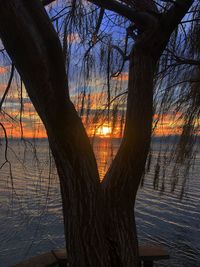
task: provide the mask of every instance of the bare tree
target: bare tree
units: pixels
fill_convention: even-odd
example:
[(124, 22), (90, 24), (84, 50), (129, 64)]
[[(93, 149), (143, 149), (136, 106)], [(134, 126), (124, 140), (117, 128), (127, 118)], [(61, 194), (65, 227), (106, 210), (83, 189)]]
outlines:
[[(132, 23), (129, 30), (135, 40), (134, 44), (131, 49), (129, 71), (127, 110), (124, 134), (121, 146), (111, 166), (102, 183), (100, 181), (95, 158), (83, 125), (69, 97), (68, 79), (66, 74), (63, 53), (59, 39), (43, 6), (40, 1), (9, 0), (5, 1), (0, 0), (0, 36), (7, 52), (23, 80), (30, 98), (46, 129), (50, 145), (55, 161), (60, 180), (63, 208), (65, 234), (69, 265), (74, 267), (113, 266), (138, 266), (138, 245), (134, 214), (134, 207), (137, 191), (145, 168), (145, 164), (149, 150), (152, 130), (153, 108), (154, 78), (161, 56), (169, 41), (172, 34), (193, 3), (193, 0), (177, 0), (165, 6), (164, 11), (160, 11), (159, 6), (152, 0), (129, 1), (103, 0), (92, 0), (91, 2), (104, 10), (109, 10), (118, 14)], [(54, 1), (43, 0), (43, 4), (48, 4)]]

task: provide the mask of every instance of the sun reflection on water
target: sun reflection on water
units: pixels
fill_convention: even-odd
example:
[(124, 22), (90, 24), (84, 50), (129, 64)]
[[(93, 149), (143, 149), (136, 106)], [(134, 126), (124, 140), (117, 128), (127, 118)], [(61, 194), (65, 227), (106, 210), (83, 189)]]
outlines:
[(120, 139), (118, 138), (108, 138), (104, 137), (106, 138), (96, 138), (94, 142), (94, 150), (97, 161), (99, 171), (100, 179), (101, 180), (103, 179), (106, 173), (116, 154), (119, 147), (120, 141)]

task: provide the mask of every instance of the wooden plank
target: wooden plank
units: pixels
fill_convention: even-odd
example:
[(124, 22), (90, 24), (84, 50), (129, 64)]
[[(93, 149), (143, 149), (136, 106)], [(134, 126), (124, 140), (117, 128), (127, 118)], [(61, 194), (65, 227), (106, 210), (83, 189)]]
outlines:
[[(54, 264), (58, 262), (62, 263), (66, 262), (67, 256), (66, 250), (64, 249), (58, 249), (54, 250), (51, 250), (53, 251), (37, 256), (33, 257), (25, 261), (15, 265), (12, 267), (45, 267)], [(160, 260), (169, 259), (169, 255), (165, 248), (159, 245), (155, 245), (147, 244), (145, 245), (139, 246), (139, 250), (140, 260), (144, 262), (144, 266), (147, 267), (153, 266), (153, 261)]]
[(66, 260), (67, 258), (67, 256), (66, 249), (57, 249), (55, 250), (50, 251), (52, 252), (52, 253), (57, 259), (63, 261), (61, 260)]
[(14, 267), (46, 267), (53, 264), (56, 264), (57, 260), (55, 256), (50, 252), (37, 256), (33, 257), (27, 260), (13, 266)]
[(169, 255), (167, 251), (164, 247), (160, 245), (155, 245), (147, 244), (145, 245), (139, 246), (139, 251), (140, 259), (144, 261), (153, 261), (160, 260), (169, 259)]
[(57, 263), (59, 263), (59, 266), (66, 266), (67, 260), (67, 256), (66, 249), (55, 249), (57, 250), (53, 250), (51, 251), (53, 255), (54, 255), (57, 260)]

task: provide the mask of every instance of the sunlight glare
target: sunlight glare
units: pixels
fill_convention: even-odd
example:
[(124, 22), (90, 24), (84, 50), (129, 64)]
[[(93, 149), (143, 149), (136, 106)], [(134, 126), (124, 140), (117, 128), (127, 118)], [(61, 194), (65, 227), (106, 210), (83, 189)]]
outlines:
[(110, 126), (102, 125), (104, 126), (100, 126), (97, 131), (97, 135), (105, 137), (110, 135), (111, 133), (111, 127)]

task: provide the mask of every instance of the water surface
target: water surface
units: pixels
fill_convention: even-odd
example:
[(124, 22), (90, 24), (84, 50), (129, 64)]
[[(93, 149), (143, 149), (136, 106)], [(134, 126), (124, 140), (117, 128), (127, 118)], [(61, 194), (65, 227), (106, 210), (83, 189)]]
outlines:
[[(63, 221), (59, 186), (58, 179), (46, 140), (36, 140), (33, 146), (27, 142), (22, 144), (19, 140), (10, 140), (9, 144), (8, 157), (11, 162), (11, 170), (7, 163), (0, 171), (0, 267), (6, 267), (11, 266), (16, 263), (29, 257), (55, 248), (64, 247)], [(159, 261), (155, 266), (190, 267), (200, 267), (200, 182), (199, 177), (200, 167), (200, 154), (197, 154), (195, 167), (190, 174), (189, 183), (187, 187), (187, 195), (180, 200), (178, 193), (172, 193), (168, 190), (162, 194), (158, 191), (153, 190), (152, 185), (154, 166), (150, 171), (145, 178), (144, 182), (145, 186), (139, 190), (136, 206), (136, 211), (137, 225), (140, 243), (156, 243), (163, 244), (168, 250), (170, 254), (170, 261)], [(101, 177), (102, 178), (118, 148), (119, 144), (119, 140), (98, 139), (94, 146), (98, 162)], [(157, 156), (159, 149), (159, 142), (153, 142), (153, 160)], [(4, 143), (2, 143), (1, 150), (0, 162), (3, 163), (4, 159), (3, 149)], [(167, 169), (170, 176), (170, 166)], [(12, 180), (10, 177), (12, 173)]]

